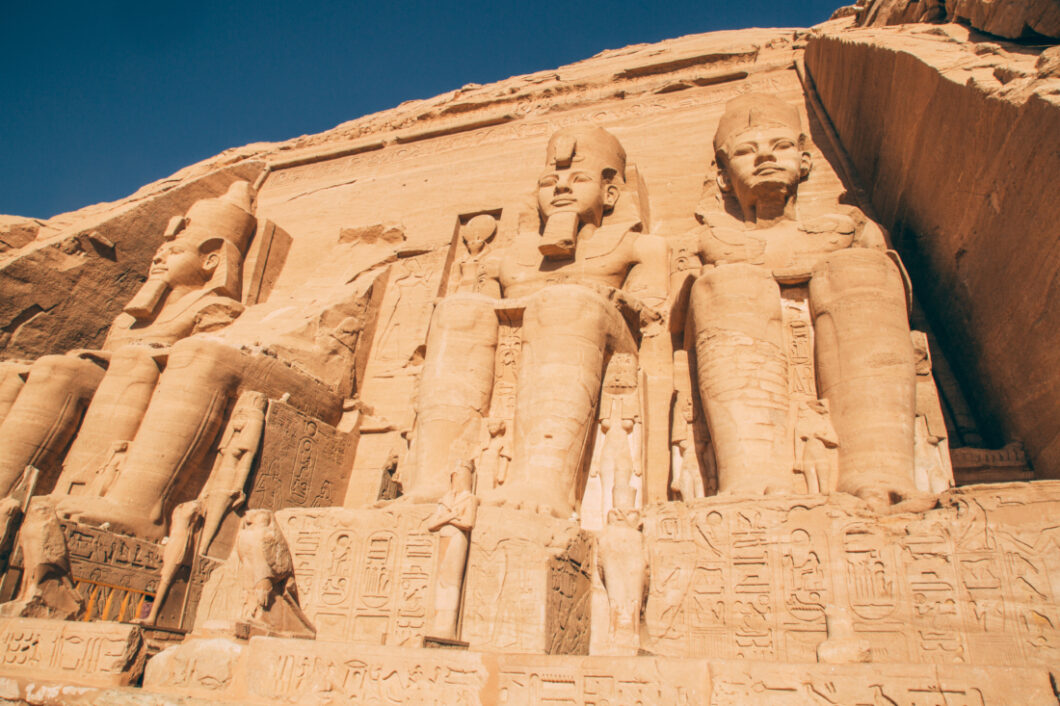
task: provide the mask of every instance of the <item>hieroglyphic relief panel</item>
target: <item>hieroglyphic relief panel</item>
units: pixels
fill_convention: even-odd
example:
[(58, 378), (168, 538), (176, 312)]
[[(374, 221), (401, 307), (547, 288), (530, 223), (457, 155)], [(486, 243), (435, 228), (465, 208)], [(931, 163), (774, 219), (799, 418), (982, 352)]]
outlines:
[(592, 658), (550, 658), (503, 655), (498, 660), (498, 702), (510, 706), (533, 706), (537, 704), (552, 704), (596, 706), (627, 704), (670, 704), (685, 706), (708, 703), (711, 679), (710, 668), (706, 662), (696, 660), (598, 657)]
[(247, 501), (248, 508), (278, 510), (290, 507), (328, 507), (340, 504), (345, 496), (352, 441), (349, 435), (278, 400), (270, 400), (263, 434), (261, 462), (254, 477)]
[[(379, 645), (420, 646), (429, 621), (428, 611), (433, 602), (434, 574), (436, 570), (437, 540), (423, 524), (433, 510), (433, 505), (405, 505), (384, 510), (290, 509), (277, 513), (277, 521), (290, 547), (301, 608), (317, 630), (318, 638)], [(231, 593), (236, 580), (234, 557), (214, 572), (203, 591), (196, 626), (231, 615)]]
[(142, 667), (141, 651), (143, 644), (140, 630), (137, 626), (108, 623), (69, 622), (26, 618), (5, 618), (0, 621), (0, 673), (8, 677), (39, 677), (59, 682), (68, 681), (83, 685), (106, 686), (126, 685), (136, 680)]
[(1052, 520), (1060, 511), (1055, 484), (1039, 484), (968, 488), (943, 494), (940, 507), (921, 515), (876, 516), (847, 496), (746, 500), (707, 499), (688, 505), (655, 506), (648, 511), (644, 529), (651, 548), (651, 587), (644, 615), (653, 653), (675, 656), (813, 662), (816, 646), (826, 639), (825, 608), (834, 606), (849, 614), (855, 633), (869, 644), (873, 661), (948, 664), (1048, 664), (1060, 657), (1060, 612), (1053, 578), (1060, 567), (1060, 527)]
[(247, 651), (248, 696), (293, 703), (396, 704), (419, 705), (448, 704), (472, 706), (491, 702), (480, 697), (488, 676), (480, 655), (448, 650), (427, 650), (416, 652), (384, 648), (367, 648), (329, 642), (253, 638)]
[(1046, 671), (1026, 669), (1003, 670), (960, 666), (941, 666), (921, 664), (891, 665), (804, 665), (748, 664), (744, 662), (711, 662), (712, 690), (709, 702), (712, 706), (829, 706), (837, 706), (885, 704), (889, 706), (985, 706), (989, 704), (1047, 704), (1055, 701)]
[(472, 648), (521, 653), (544, 653), (548, 642), (546, 609), (551, 560), (565, 551), (580, 530), (574, 522), (545, 516), (533, 512), (499, 507), (484, 506), (479, 508), (470, 547), (465, 580), (465, 594), (462, 637)]

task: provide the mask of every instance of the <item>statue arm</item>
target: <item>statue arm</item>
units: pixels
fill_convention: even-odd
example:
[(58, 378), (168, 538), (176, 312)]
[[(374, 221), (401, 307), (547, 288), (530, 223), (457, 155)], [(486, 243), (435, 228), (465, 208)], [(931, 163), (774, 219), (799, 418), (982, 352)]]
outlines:
[(887, 243), (882, 228), (874, 221), (870, 220), (866, 220), (860, 232), (855, 236), (854, 243), (855, 246), (884, 251), (888, 249)]
[(498, 253), (492, 251), (483, 261), (481, 265), (482, 269), (477, 285), (479, 293), (489, 297), (498, 299), (501, 298), (500, 271), (500, 257)]
[(656, 311), (660, 311), (665, 304), (668, 292), (669, 264), (669, 251), (667, 243), (663, 238), (650, 234), (642, 234), (637, 237), (635, 244), (636, 263), (627, 277), (624, 289)]

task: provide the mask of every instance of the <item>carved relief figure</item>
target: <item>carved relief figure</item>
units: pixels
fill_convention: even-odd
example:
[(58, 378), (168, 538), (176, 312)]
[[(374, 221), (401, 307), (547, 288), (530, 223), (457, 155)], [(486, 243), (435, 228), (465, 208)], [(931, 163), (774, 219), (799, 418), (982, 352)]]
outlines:
[(623, 314), (642, 323), (656, 321), (666, 296), (668, 258), (664, 240), (637, 231), (638, 223), (611, 218), (624, 186), (626, 153), (612, 134), (596, 127), (578, 127), (558, 131), (548, 143), (545, 172), (538, 182), (539, 230), (520, 233), (512, 245), (485, 258), (480, 294), (461, 293), (445, 298), (436, 309), (430, 326), (417, 408), (412, 470), (404, 477), (405, 493), (427, 500), (439, 498), (445, 490), (445, 469), (475, 444), (479, 420), (487, 414), (492, 394), (500, 314), (522, 311), (521, 354), (516, 387), (511, 466), (505, 483), (484, 496), (484, 501), (526, 507), (565, 518), (572, 514), (576, 475), (581, 466), (608, 352), (637, 354), (637, 342)]
[(235, 548), (238, 558), (240, 579), (243, 590), (243, 602), (240, 618), (253, 631), (295, 637), (315, 637), (315, 630), (299, 607), (292, 557), (287, 543), (270, 510), (255, 509), (248, 511), (242, 520)]
[(511, 452), (508, 440), (507, 425), (503, 419), (485, 419), (485, 434), (489, 437), (484, 441), (477, 465), (476, 480), (476, 489), (478, 493), (482, 493), (504, 483), (507, 477), (508, 468), (511, 461)]
[(795, 470), (803, 474), (807, 487), (807, 492), (815, 494), (829, 494), (835, 490), (838, 440), (830, 418), (827, 400), (812, 400), (799, 403), (795, 426)]
[(497, 221), (491, 214), (479, 214), (471, 219), (460, 228), (460, 237), (467, 251), (467, 256), (458, 265), (459, 278), (455, 291), (478, 292), (480, 287), (480, 279), (486, 274), (481, 265), (485, 254), (485, 248), (494, 237), (497, 229)]
[(175, 577), (180, 568), (190, 563), (194, 554), (194, 545), (193, 540), (196, 527), (202, 519), (204, 507), (201, 498), (193, 501), (179, 504), (174, 510), (170, 526), (170, 531), (163, 549), (161, 575), (150, 613), (142, 622), (146, 625), (156, 625), (159, 613)]
[(20, 530), (19, 545), (22, 551), (23, 573), (19, 592), (16, 599), (0, 607), (0, 613), (7, 616), (49, 618), (61, 620), (71, 620), (79, 618), (85, 610), (83, 598), (75, 588), (70, 573), (70, 561), (64, 534), (53, 503), (46, 498), (37, 498), (30, 504)]
[[(43, 468), (59, 465), (59, 456), (77, 431), (63, 465), (63, 474), (56, 486), (58, 492), (83, 494), (117, 442), (134, 440), (159, 379), (161, 362), (174, 344), (195, 333), (215, 330), (228, 324), (244, 310), (239, 301), (241, 259), (256, 224), (251, 212), (251, 191), (248, 182), (235, 182), (223, 197), (195, 202), (184, 218), (178, 220), (153, 259), (146, 283), (113, 323), (101, 350), (42, 357), (31, 366), (26, 383), (0, 428), (0, 492), (5, 492), (27, 463)], [(54, 484), (54, 475), (43, 487)], [(82, 411), (85, 417), (77, 433)]]
[(699, 386), (717, 458), (720, 492), (781, 493), (792, 492), (792, 409), (782, 324), (781, 297), (806, 285), (813, 319), (819, 397), (828, 401), (838, 443), (838, 489), (861, 497), (880, 509), (918, 497), (913, 481), (914, 359), (910, 343), (904, 275), (875, 223), (867, 222), (860, 231), (853, 216), (838, 213), (805, 219), (797, 208), (798, 183), (810, 173), (811, 161), (796, 108), (772, 96), (748, 93), (729, 102), (714, 137), (718, 187), (735, 202), (739, 213), (707, 213), (699, 233), (700, 250), (706, 266), (693, 288), (690, 306), (695, 328)]
[(427, 529), (439, 535), (439, 562), (434, 597), (434, 610), (428, 633), (432, 637), (456, 639), (462, 589), (467, 559), (470, 533), (474, 525), (479, 500), (472, 492), (472, 479), (473, 463), (468, 461), (460, 464), (450, 475), (450, 489), (440, 500), (435, 511), (426, 521)]
[(227, 512), (241, 506), (246, 500), (243, 490), (247, 480), (262, 437), (268, 400), (264, 394), (247, 390), (239, 398), (220, 443), (218, 456), (213, 470), (200, 495), (204, 505), (204, 525), (200, 548), (202, 554), (207, 551)]
[(628, 482), (628, 477), (616, 479), (613, 494), (613, 506), (607, 514), (607, 523), (598, 535), (599, 568), (601, 579), (606, 589), (609, 606), (609, 654), (636, 656), (640, 645), (640, 622), (643, 603), (647, 587), (648, 556), (645, 541), (641, 531), (642, 524), (639, 511), (634, 508), (634, 491)]
[(688, 366), (687, 351), (674, 351), (674, 368), (675, 394), (672, 412), (671, 431), (671, 478), (670, 489), (680, 499), (686, 502), (705, 496), (704, 480), (700, 462), (702, 445), (696, 437), (694, 426), (695, 418), (695, 409)]

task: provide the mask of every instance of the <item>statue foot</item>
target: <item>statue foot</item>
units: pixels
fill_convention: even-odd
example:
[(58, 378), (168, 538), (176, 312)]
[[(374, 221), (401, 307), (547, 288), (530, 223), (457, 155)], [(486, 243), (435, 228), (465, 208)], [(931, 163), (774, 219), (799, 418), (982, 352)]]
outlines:
[(59, 501), (56, 511), (61, 517), (65, 517), (80, 523), (98, 526), (107, 525), (109, 530), (121, 534), (126, 534), (153, 541), (160, 540), (164, 533), (164, 526), (156, 523), (149, 517), (140, 515), (132, 508), (117, 503), (104, 497), (76, 496), (68, 496)]
[(874, 512), (880, 515), (922, 512), (932, 509), (937, 503), (937, 497), (933, 494), (905, 489), (879, 489), (875, 488), (857, 493), (858, 497), (865, 501)]
[(509, 486), (500, 486), (481, 494), (482, 504), (530, 511), (565, 519), (570, 513), (564, 514), (555, 503), (555, 500), (544, 495), (539, 495), (528, 489)]

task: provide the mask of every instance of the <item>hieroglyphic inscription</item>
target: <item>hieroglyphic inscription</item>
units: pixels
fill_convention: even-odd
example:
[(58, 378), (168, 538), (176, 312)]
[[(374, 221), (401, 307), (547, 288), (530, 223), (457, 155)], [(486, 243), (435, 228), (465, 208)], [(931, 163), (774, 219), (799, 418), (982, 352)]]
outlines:
[(1060, 615), (1051, 578), (1060, 567), (1060, 530), (1047, 520), (1060, 514), (1060, 502), (1046, 491), (1054, 483), (954, 490), (942, 495), (941, 507), (921, 515), (875, 516), (846, 496), (748, 500), (709, 499), (649, 508), (644, 525), (651, 550), (651, 585), (644, 617), (653, 653), (676, 656), (814, 662), (816, 646), (826, 639), (824, 612), (831, 604), (849, 612), (856, 637), (869, 643), (873, 661), (948, 664), (1048, 664), (1060, 657)]
[(112, 623), (67, 622), (25, 618), (0, 619), (0, 673), (6, 676), (41, 677), (56, 681), (87, 685), (110, 686), (126, 685), (136, 680), (142, 667), (141, 654), (143, 643), (139, 627)]
[(663, 704), (686, 705), (707, 703), (710, 689), (710, 672), (707, 662), (675, 659), (664, 660), (639, 658), (583, 658), (576, 662), (551, 658), (511, 655), (502, 655), (499, 659), (498, 702), (511, 706), (533, 706), (537, 704), (557, 704), (594, 706), (608, 704)]
[(327, 507), (339, 504), (344, 496), (348, 479), (347, 463), (350, 444), (350, 436), (306, 415), (287, 404), (276, 400), (270, 400), (266, 419), (261, 457), (263, 461), (257, 469), (247, 503), (248, 508), (277, 510), (289, 507)]
[(712, 706), (821, 705), (885, 704), (889, 706), (981, 706), (1006, 703), (1049, 703), (1053, 700), (1047, 671), (1026, 669), (1006, 670), (969, 668), (964, 666), (915, 664), (895, 665), (846, 665), (841, 669), (824, 665), (795, 665), (749, 664), (737, 662), (711, 662), (712, 692), (709, 701)]
[(256, 676), (249, 683), (250, 696), (296, 703), (311, 697), (315, 703), (432, 705), (437, 704), (459, 704), (469, 706), (485, 703), (479, 696), (488, 678), (480, 656), (454, 651), (428, 650), (414, 655), (407, 651), (313, 641), (254, 638), (248, 648), (247, 672)]
[[(433, 509), (433, 505), (406, 505), (387, 510), (291, 509), (277, 513), (277, 521), (291, 549), (301, 608), (316, 628), (318, 638), (381, 645), (419, 646), (427, 626), (433, 594), (437, 539), (422, 525)], [(234, 558), (216, 570), (203, 591), (198, 622), (229, 617), (232, 607), (225, 597), (235, 582)]]

